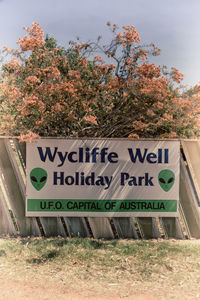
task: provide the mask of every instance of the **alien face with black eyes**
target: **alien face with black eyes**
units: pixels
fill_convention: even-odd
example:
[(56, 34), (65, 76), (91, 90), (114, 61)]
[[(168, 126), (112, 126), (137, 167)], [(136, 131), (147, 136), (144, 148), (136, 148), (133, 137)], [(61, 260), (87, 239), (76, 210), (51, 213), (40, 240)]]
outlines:
[(162, 170), (159, 174), (158, 177), (158, 181), (162, 189), (166, 192), (168, 192), (172, 187), (175, 181), (175, 176), (173, 172), (171, 170), (165, 169), (166, 170)]
[(47, 173), (44, 169), (40, 168), (34, 168), (30, 173), (30, 179), (32, 184), (37, 191), (41, 190), (43, 188), (47, 181)]

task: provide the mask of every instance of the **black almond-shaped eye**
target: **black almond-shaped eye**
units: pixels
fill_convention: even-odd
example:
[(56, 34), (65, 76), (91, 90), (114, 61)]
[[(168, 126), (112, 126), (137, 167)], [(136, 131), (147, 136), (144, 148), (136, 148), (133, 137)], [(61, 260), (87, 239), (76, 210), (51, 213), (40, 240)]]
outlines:
[(174, 180), (174, 178), (172, 176), (168, 181), (168, 183), (172, 183)]
[(166, 183), (164, 179), (163, 178), (159, 178), (159, 180), (160, 182), (165, 184)]
[(31, 180), (35, 182), (37, 182), (37, 180), (35, 176), (31, 176)]
[(45, 181), (47, 178), (45, 175), (44, 178), (43, 176), (40, 180), (40, 183)]

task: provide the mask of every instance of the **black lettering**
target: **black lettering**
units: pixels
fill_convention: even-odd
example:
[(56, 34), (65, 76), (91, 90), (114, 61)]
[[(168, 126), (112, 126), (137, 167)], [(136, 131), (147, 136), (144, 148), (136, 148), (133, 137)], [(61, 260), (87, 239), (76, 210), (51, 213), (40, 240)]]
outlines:
[(55, 208), (59, 210), (60, 209), (62, 209), (62, 203), (60, 201), (56, 201), (55, 204)]
[(105, 204), (105, 208), (106, 210), (110, 210), (111, 208), (110, 202), (106, 202)]
[(50, 147), (46, 147), (46, 151), (44, 154), (42, 147), (37, 147), (39, 153), (40, 159), (44, 162), (46, 161), (47, 157), (48, 157), (51, 162), (54, 162), (55, 158), (58, 148), (59, 147), (55, 147), (54, 149), (54, 153), (51, 152), (51, 148)]
[(67, 202), (67, 209), (73, 209), (73, 203), (74, 202), (71, 201)]
[(133, 149), (129, 148), (128, 149), (129, 155), (132, 162), (135, 163), (138, 157), (138, 159), (142, 164), (144, 161), (148, 150), (146, 147), (144, 150), (143, 157), (140, 149), (141, 148), (136, 148), (136, 152), (134, 156)]
[(46, 205), (46, 201), (41, 201), (40, 204), (40, 209), (46, 209), (47, 208)]
[(64, 185), (64, 172), (60, 172), (60, 176), (58, 176), (58, 172), (54, 172), (54, 178), (53, 185), (58, 185), (58, 179), (60, 182), (59, 184), (62, 185)]
[(78, 160), (77, 159), (73, 159), (73, 156), (78, 154), (76, 153), (78, 152), (70, 152), (68, 155), (68, 160), (73, 163), (76, 163)]
[(114, 152), (112, 152), (108, 154), (108, 161), (111, 163), (117, 163), (118, 161), (118, 154)]
[(164, 202), (161, 202), (160, 207), (160, 209), (164, 209), (165, 211), (165, 207)]

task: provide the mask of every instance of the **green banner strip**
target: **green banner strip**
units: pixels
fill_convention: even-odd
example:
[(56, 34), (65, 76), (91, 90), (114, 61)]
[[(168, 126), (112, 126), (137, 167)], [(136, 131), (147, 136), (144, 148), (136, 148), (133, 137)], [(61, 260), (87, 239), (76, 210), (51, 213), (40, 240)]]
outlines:
[(34, 211), (41, 212), (69, 212), (67, 211), (76, 212), (177, 212), (177, 200), (92, 200), (80, 199), (82, 200), (70, 199), (27, 199), (27, 211), (30, 212), (36, 212)]

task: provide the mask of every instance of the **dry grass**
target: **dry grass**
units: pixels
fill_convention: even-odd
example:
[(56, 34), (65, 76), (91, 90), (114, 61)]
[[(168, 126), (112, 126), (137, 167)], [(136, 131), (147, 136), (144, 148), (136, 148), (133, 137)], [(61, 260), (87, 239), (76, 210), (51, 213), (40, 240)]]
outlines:
[[(172, 240), (166, 241), (160, 240), (144, 241), (122, 240), (107, 241), (88, 239), (75, 238), (71, 239), (55, 238), (49, 239), (33, 238), (25, 239), (5, 239), (0, 239), (0, 277), (6, 279), (11, 282), (21, 282), (30, 283), (30, 286), (35, 285), (40, 290), (46, 288), (55, 290), (50, 299), (63, 299), (58, 297), (59, 293), (66, 290), (75, 292), (82, 296), (88, 297), (94, 295), (94, 300), (98, 296), (104, 295), (103, 300), (107, 296), (115, 295), (114, 298), (119, 297), (130, 299), (131, 295), (136, 294), (150, 294), (156, 296), (160, 299), (200, 299), (200, 241), (178, 241)], [(33, 299), (41, 299), (37, 297)]]

